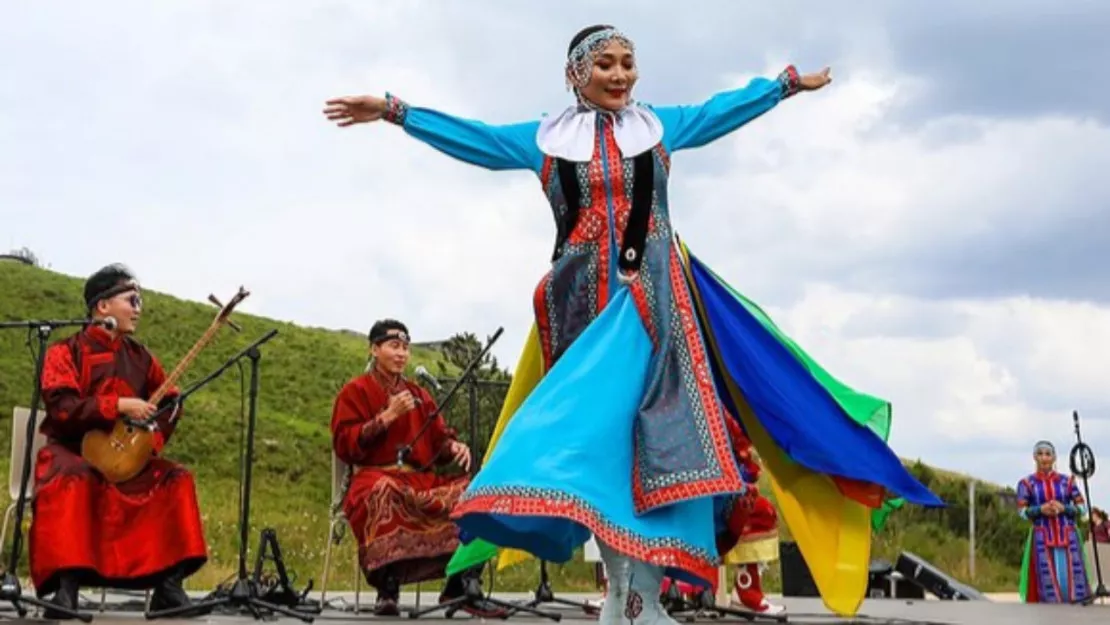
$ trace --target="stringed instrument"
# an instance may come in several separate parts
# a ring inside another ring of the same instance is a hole
[[[148,419],[136,420],[120,415],[110,432],[95,430],[86,433],[82,440],[81,455],[111,483],[122,483],[138,475],[147,465],[155,454],[155,441],[156,421]],[[223,307],[213,294],[209,296],[209,301],[220,307],[218,314],[205,332],[146,402],[157,406],[199,354],[211,341],[222,326],[228,325],[234,329],[240,329],[228,319],[233,309],[250,294],[240,286],[238,293]]]

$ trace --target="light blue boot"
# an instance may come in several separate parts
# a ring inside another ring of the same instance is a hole
[[[602,559],[608,572],[608,593],[599,620],[599,625],[678,625],[676,621],[667,614],[660,601],[661,589],[664,573],[663,568],[621,554],[602,542],[598,540]]]

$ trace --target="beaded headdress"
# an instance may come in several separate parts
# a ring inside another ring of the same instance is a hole
[[[581,98],[579,90],[587,85],[590,79],[596,55],[612,41],[617,41],[634,53],[634,45],[628,37],[614,28],[606,28],[592,33],[581,40],[569,53],[566,64],[567,89],[572,90]]]
[[[1056,454],[1055,449],[1052,443],[1048,441],[1042,440],[1037,442],[1034,446],[1034,453],[1043,450],[1050,452],[1054,457]]]

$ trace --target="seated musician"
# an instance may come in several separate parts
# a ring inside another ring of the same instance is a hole
[[[470,481],[465,475],[453,477],[436,474],[434,467],[457,463],[466,471],[471,463],[470,449],[458,439],[440,414],[429,423],[427,417],[436,410],[435,401],[427,391],[401,376],[410,356],[407,326],[393,319],[375,322],[369,334],[372,361],[366,372],[344,385],[335,401],[331,423],[334,452],[355,471],[344,499],[343,509],[358,543],[360,565],[368,583],[378,590],[375,615],[398,615],[400,585],[444,578],[446,566],[459,544],[457,528],[448,516]],[[479,566],[449,578],[440,597],[441,602],[463,595],[467,578],[477,581],[482,570]],[[502,610],[480,601],[461,606],[464,611],[483,617],[503,616]],[[398,463],[398,450],[407,446],[411,448]]]
[[[119,484],[108,483],[80,454],[83,435],[95,429],[109,431],[118,418],[148,418],[159,408],[146,401],[167,378],[155,355],[132,337],[143,309],[140,289],[131,272],[119,265],[108,265],[89,277],[84,288],[85,303],[91,319],[115,319],[115,330],[93,325],[48,347],[41,384],[46,415],[40,429],[49,441],[38,454],[34,475],[36,487],[29,539],[30,573],[39,597],[54,591],[53,603],[75,610],[80,586],[152,590],[151,611],[188,605],[190,601],[181,584],[207,561],[207,551],[194,483],[188,470],[156,456],[138,476]],[[166,395],[161,407],[173,405],[157,418],[160,428],[155,437],[159,446],[174,432],[174,422],[182,413],[176,390]],[[54,619],[66,618],[49,608],[44,617]]]

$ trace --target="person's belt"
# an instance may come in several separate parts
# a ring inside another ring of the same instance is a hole
[[[418,469],[407,464],[399,465],[392,463],[393,464],[379,465],[360,465],[355,468],[355,474],[363,470],[374,470],[386,472],[413,473],[418,472]]]

